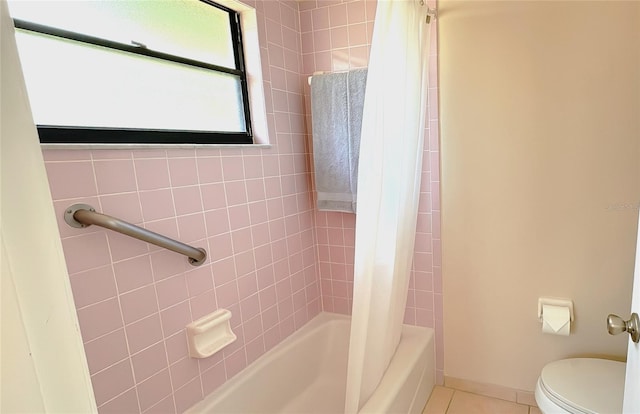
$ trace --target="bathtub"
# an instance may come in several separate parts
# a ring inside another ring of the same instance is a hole
[[[187,410],[188,414],[203,413],[217,414],[238,413],[320,413],[327,414],[344,412],[350,318],[342,315],[323,312],[202,400]],[[361,409],[360,413],[421,413],[435,383],[434,344],[432,329],[404,325],[401,342],[380,384],[372,396]]]

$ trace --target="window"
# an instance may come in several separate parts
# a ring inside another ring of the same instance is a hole
[[[13,0],[8,4],[17,29],[16,37],[32,109],[42,143],[179,144],[245,144],[253,142],[252,107],[264,108],[260,75],[258,93],[250,94],[245,59],[240,13],[230,8],[204,0],[142,1],[137,0],[41,1]],[[252,96],[262,101],[262,105],[250,105]]]

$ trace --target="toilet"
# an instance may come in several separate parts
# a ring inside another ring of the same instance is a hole
[[[562,413],[613,414],[622,412],[625,375],[625,364],[621,362],[594,358],[575,358],[555,361],[546,365],[543,369],[536,385],[535,398],[538,406],[543,414]]]

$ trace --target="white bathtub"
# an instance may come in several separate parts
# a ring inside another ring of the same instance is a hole
[[[321,312],[319,315],[204,399],[185,412],[190,414],[199,413],[221,414],[234,413],[324,413],[344,413],[350,318],[342,315]],[[404,325],[402,333],[402,339],[386,373],[374,394],[361,409],[360,413],[421,413],[435,383],[434,344],[432,329]]]

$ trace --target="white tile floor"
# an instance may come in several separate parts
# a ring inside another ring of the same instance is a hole
[[[436,386],[433,391],[431,396],[422,414],[541,414],[537,407],[530,406],[479,395],[440,386]]]

